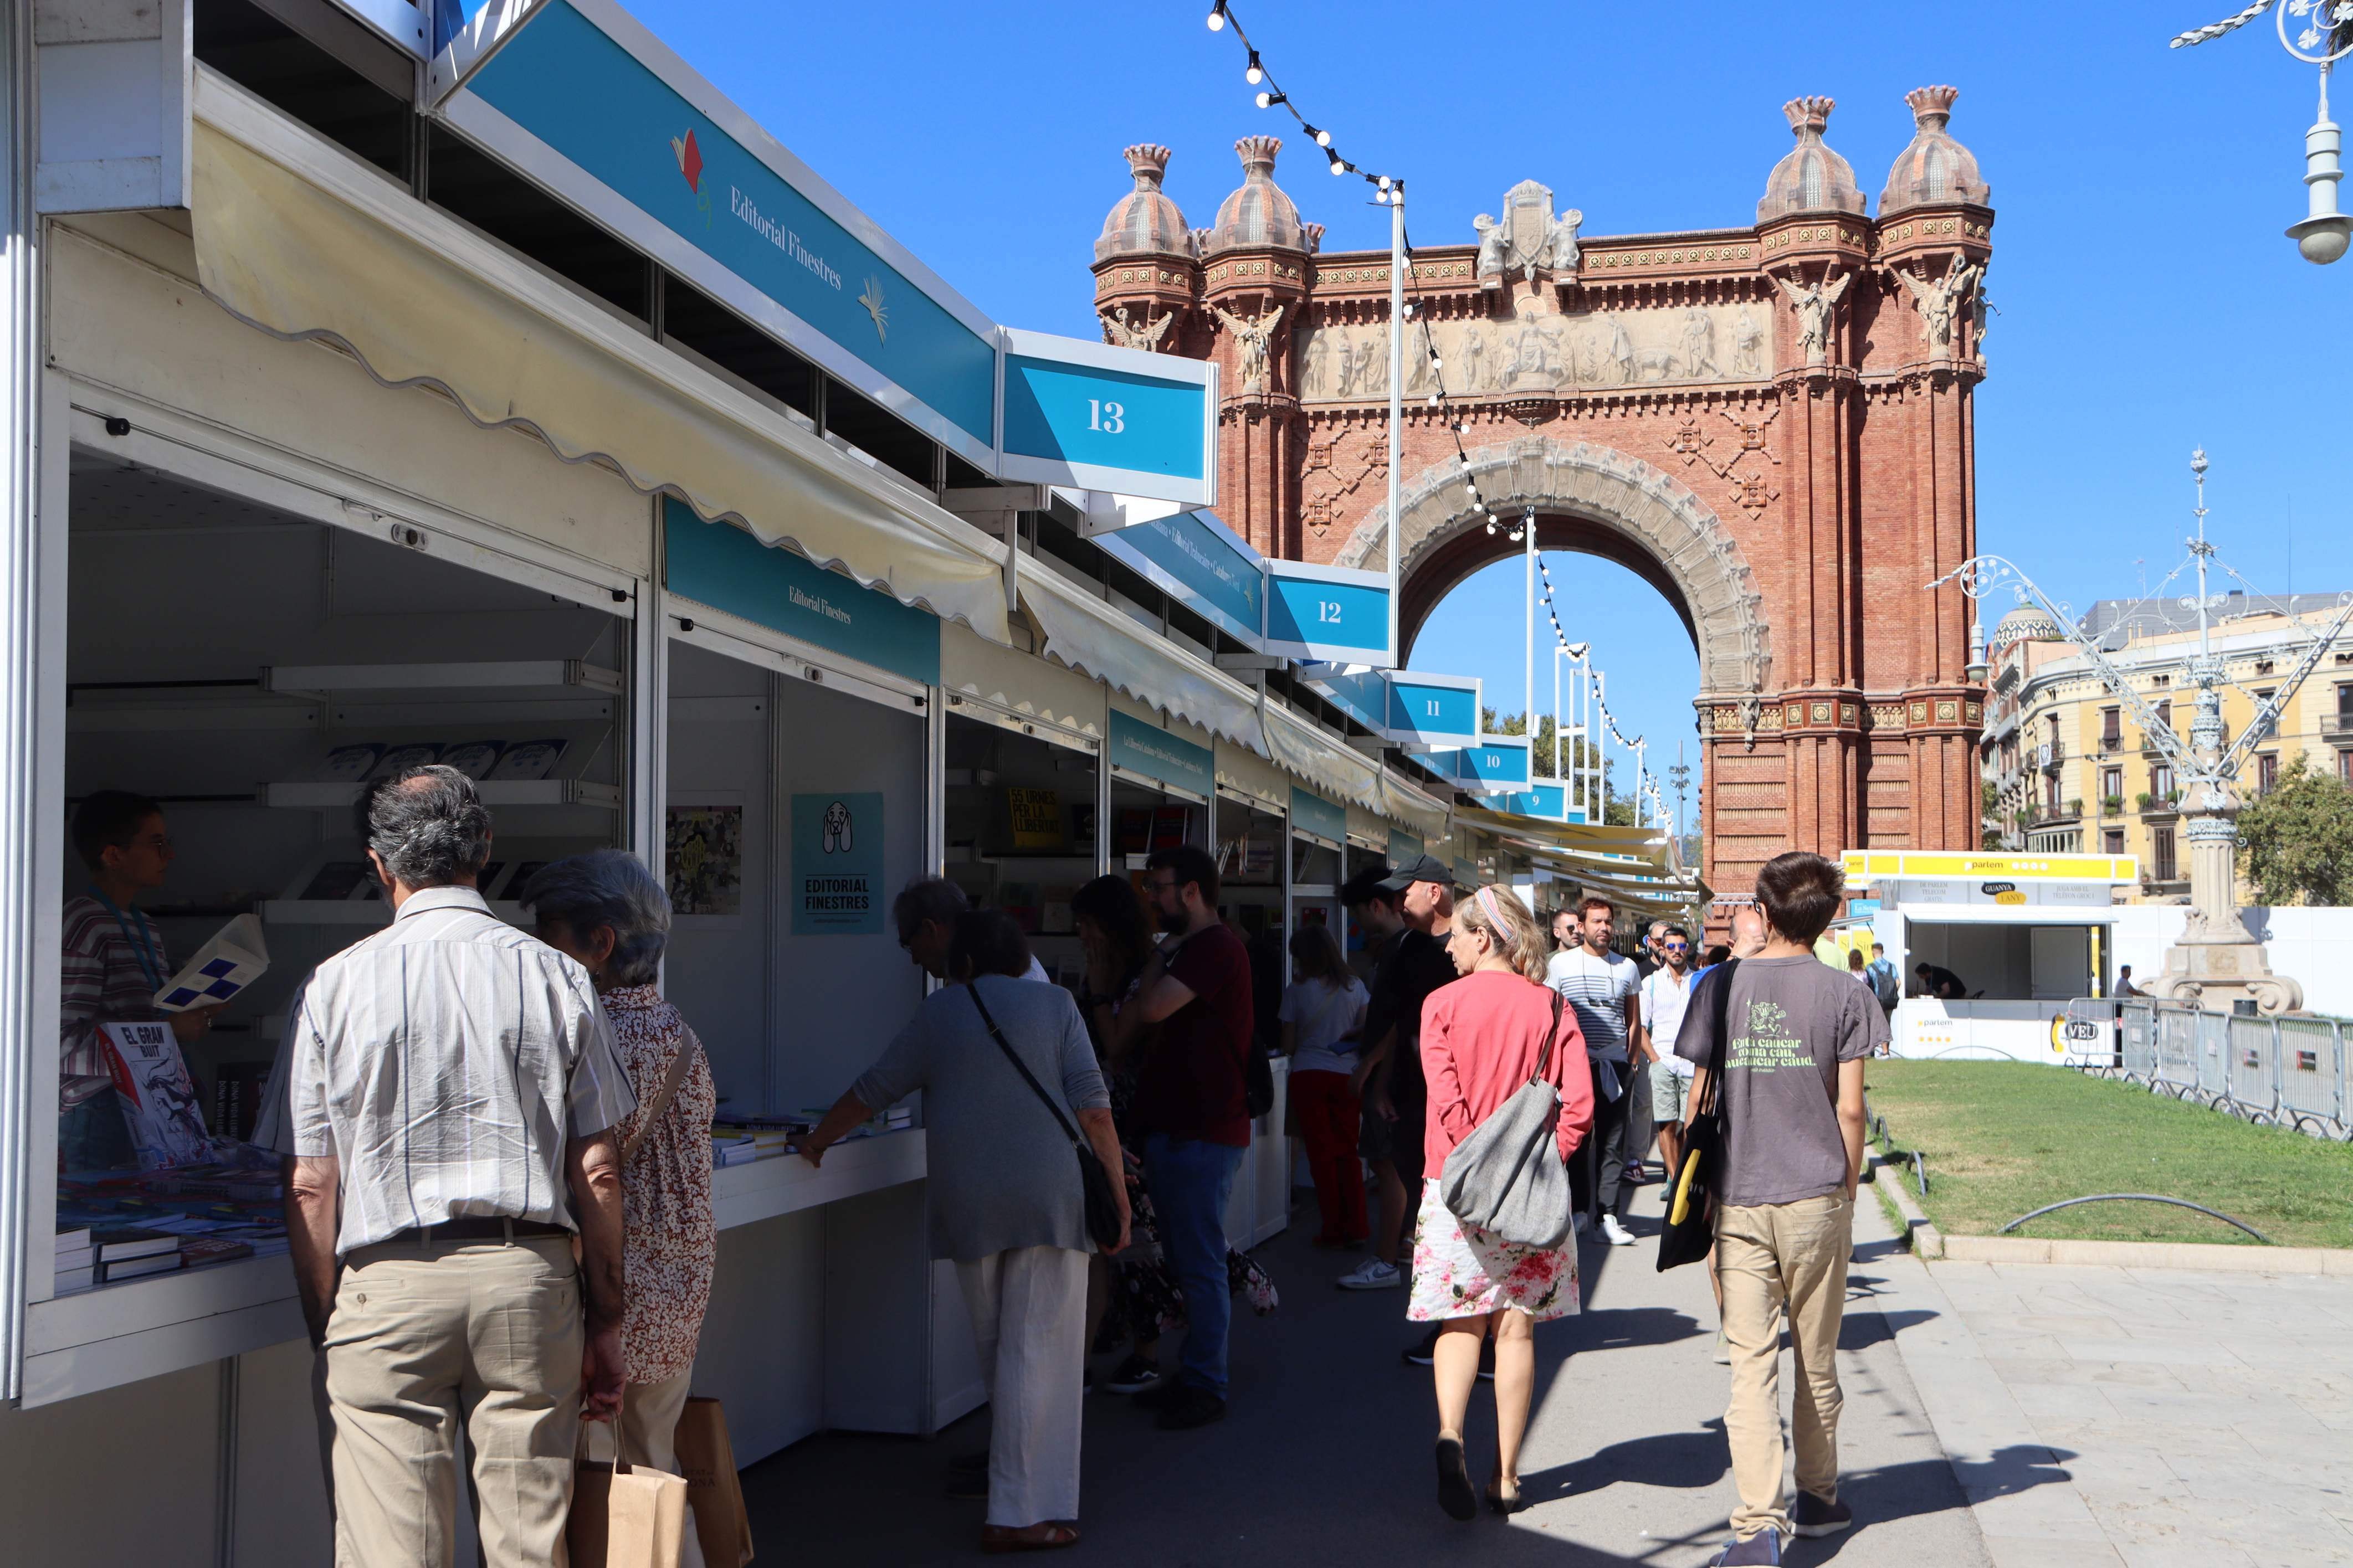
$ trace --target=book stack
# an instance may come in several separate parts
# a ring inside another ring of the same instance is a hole
[[[714,1130],[712,1139],[714,1168],[722,1168],[751,1162],[760,1157],[756,1139],[749,1133],[729,1133]]]
[[[95,1257],[91,1230],[86,1226],[69,1229],[60,1228],[56,1235],[55,1254],[54,1292],[60,1296],[91,1289],[95,1281]]]
[[[171,1232],[130,1226],[96,1228],[91,1234],[99,1283],[112,1284],[151,1274],[174,1270],[182,1266],[180,1252],[182,1237]]]

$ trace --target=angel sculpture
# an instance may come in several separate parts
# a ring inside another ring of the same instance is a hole
[[[1157,345],[1176,318],[1172,311],[1149,327],[1140,327],[1130,323],[1126,306],[1123,305],[1117,309],[1113,318],[1106,318],[1103,322],[1110,342],[1115,345],[1147,352],[1157,352]]]
[[[1504,227],[1492,215],[1481,214],[1474,218],[1474,227],[1480,237],[1476,273],[1482,288],[1499,287],[1504,272],[1506,238]]]
[[[1264,317],[1254,320],[1240,317],[1219,307],[1213,307],[1219,318],[1234,335],[1239,352],[1238,370],[1244,393],[1265,393],[1270,360],[1271,340],[1286,308],[1279,306]]]
[[[1984,270],[1957,254],[1953,257],[1944,278],[1932,283],[1899,269],[1895,272],[1911,295],[1923,320],[1930,347],[1936,359],[1949,358],[1954,345],[1954,330],[1963,300]]]
[[[1801,342],[1810,368],[1827,363],[1833,310],[1855,275],[1850,273],[1825,283],[1801,287],[1777,276],[1775,279],[1799,314]]]

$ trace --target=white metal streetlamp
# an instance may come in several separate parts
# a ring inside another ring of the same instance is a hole
[[[2353,0],[2288,0],[2275,11],[2276,30],[2282,46],[2295,58],[2319,68],[2318,114],[2306,136],[2307,216],[2285,230],[2306,259],[2319,265],[2334,262],[2345,255],[2353,237],[2353,217],[2338,209],[2342,143],[2341,129],[2330,117],[2327,92],[2329,76],[2336,61],[2353,52]],[[2257,0],[2229,18],[2176,36],[2169,47],[2195,46],[2231,32],[2274,8],[2274,0]],[[2291,18],[2300,29],[2291,37]]]

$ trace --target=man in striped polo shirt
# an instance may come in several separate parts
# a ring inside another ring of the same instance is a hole
[[[508,1568],[560,1561],[580,1417],[609,1419],[624,1383],[621,1169],[610,1131],[635,1109],[634,1093],[588,975],[578,963],[495,917],[475,885],[491,848],[491,819],[469,777],[452,767],[409,767],[362,793],[358,833],[395,911],[392,926],[321,963],[291,1003],[270,1103],[255,1140],[288,1157],[290,1243],[303,1312],[326,1371],[338,1568],[451,1568],[460,1423],[471,1453],[477,1522],[486,1564]]]

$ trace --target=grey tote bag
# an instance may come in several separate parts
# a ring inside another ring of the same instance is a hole
[[[1557,1146],[1556,1129],[1562,1105],[1557,1091],[1544,1077],[1560,1029],[1563,998],[1552,993],[1553,1023],[1532,1077],[1448,1155],[1440,1176],[1440,1195],[1447,1208],[1464,1226],[1476,1227],[1511,1243],[1544,1249],[1561,1246],[1571,1234],[1573,1205],[1567,1169]]]

